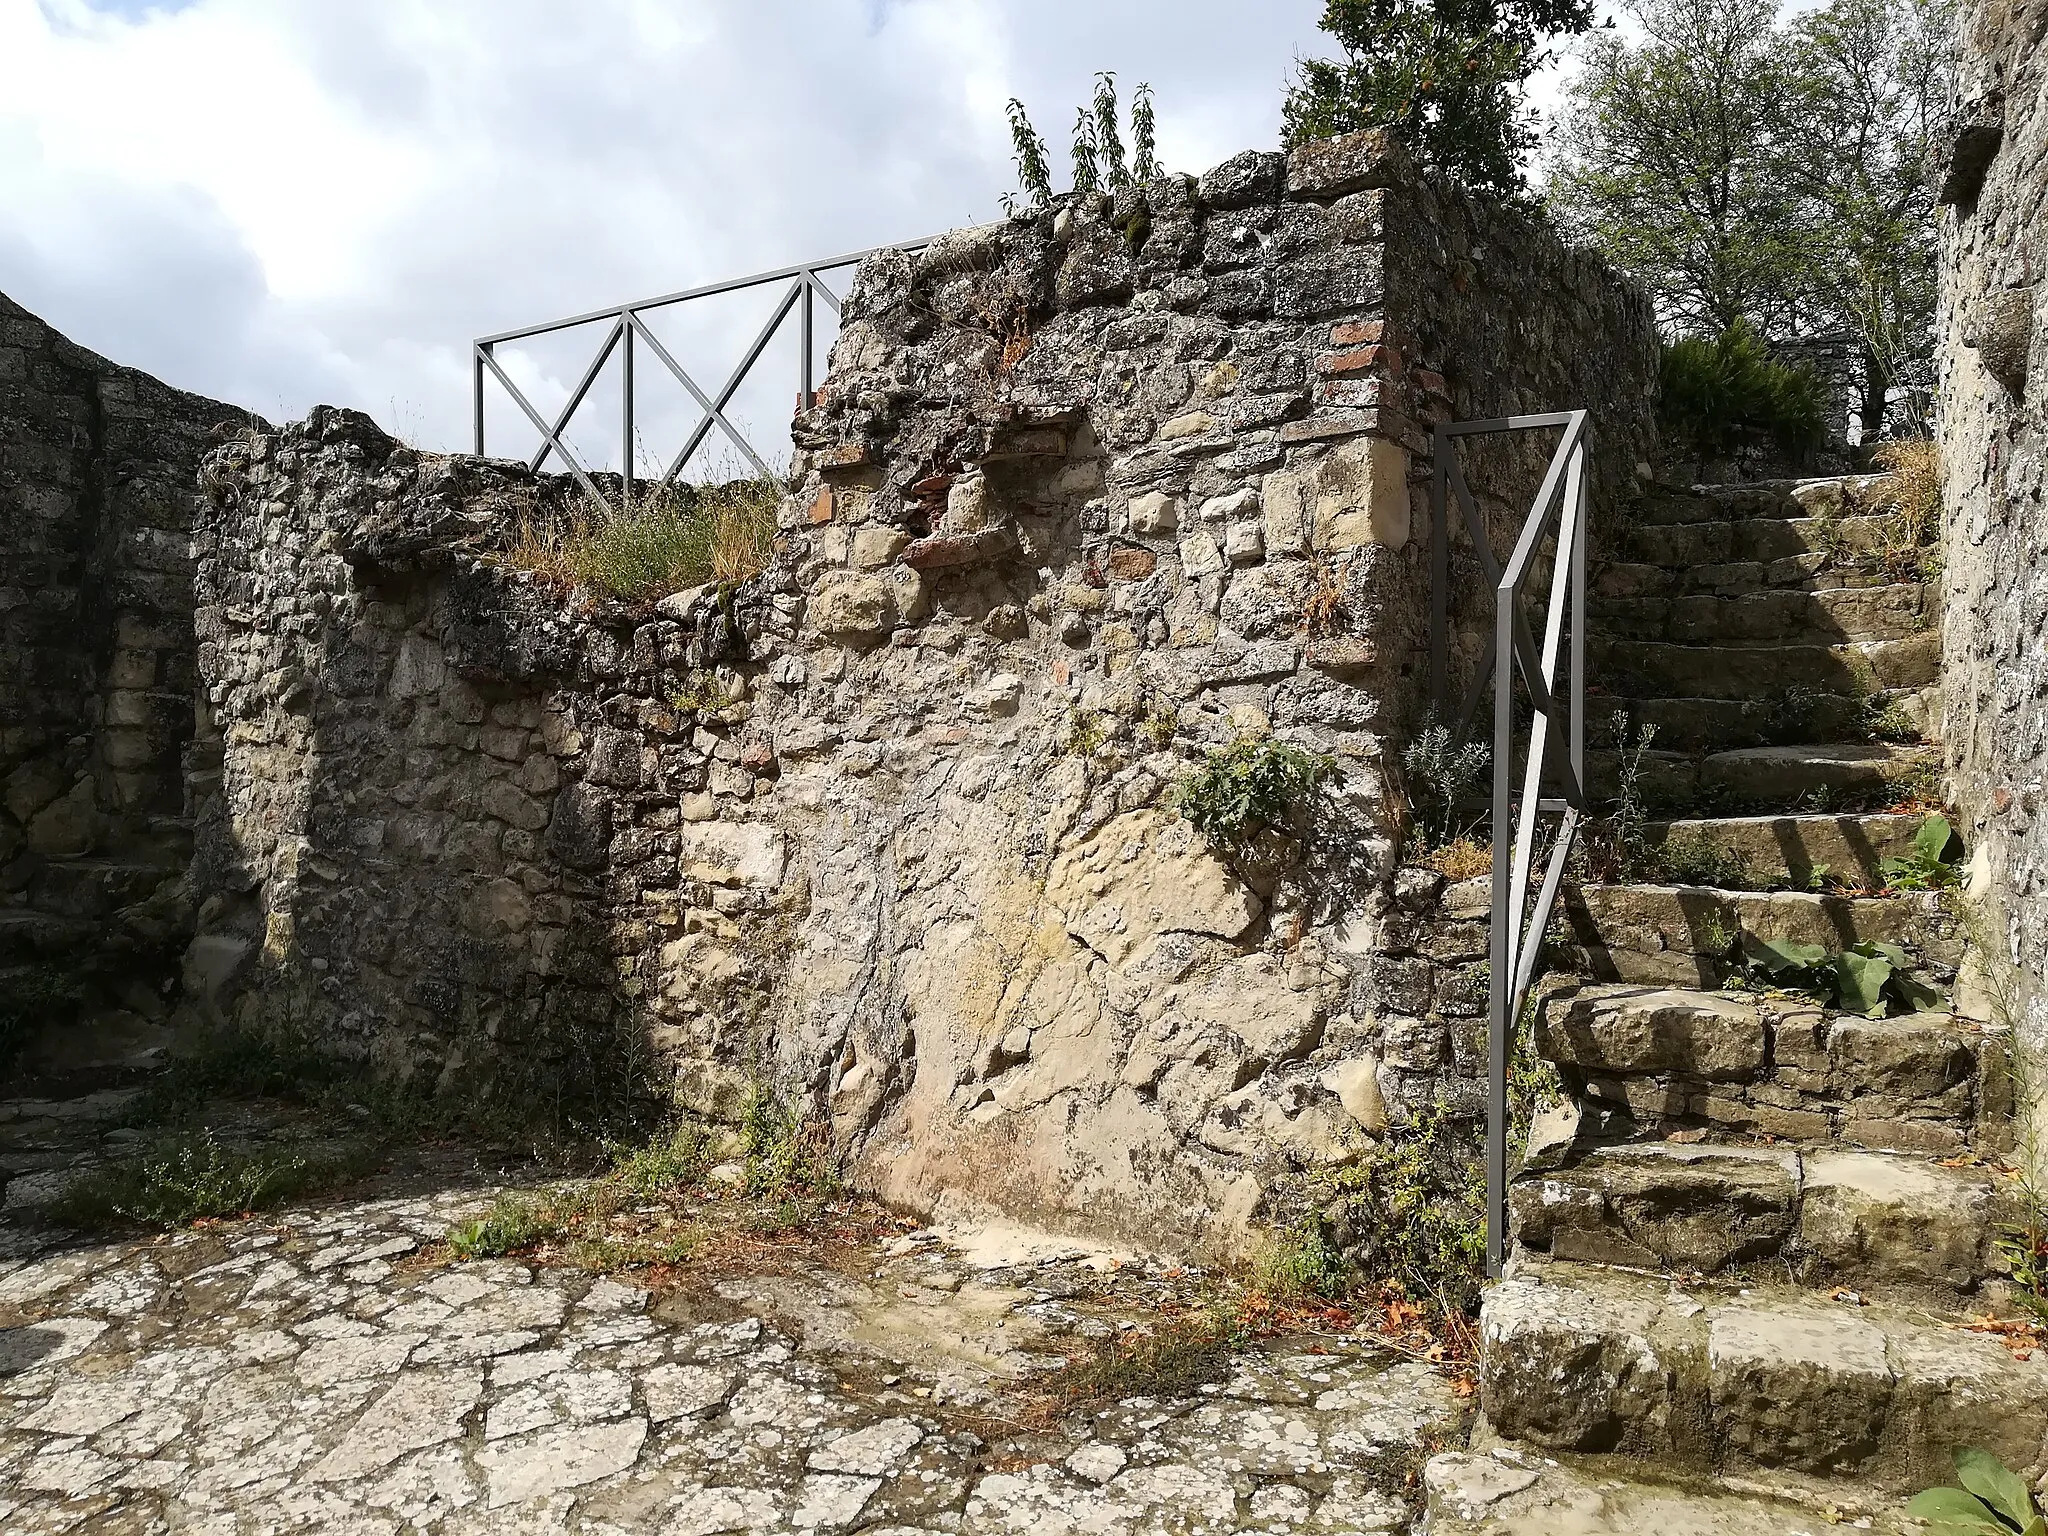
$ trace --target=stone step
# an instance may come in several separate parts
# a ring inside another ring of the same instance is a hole
[[[1604,730],[1619,711],[1632,726],[1655,725],[1655,745],[1663,751],[1687,754],[1772,746],[1878,741],[1917,744],[1936,735],[1941,707],[1938,686],[1919,689],[1881,690],[1867,694],[1838,694],[1793,687],[1745,699],[1604,696],[1589,700],[1589,714],[1596,725],[1596,739],[1610,739]]]
[[[1774,747],[1740,748],[1698,756],[1655,749],[1642,755],[1640,792],[1649,808],[1680,813],[1674,820],[1704,813],[1819,812],[1832,807],[1883,810],[1903,799],[1928,798],[1939,785],[1940,749],[1926,744],[1828,742]],[[1612,801],[1621,791],[1621,760],[1616,751],[1595,749],[1587,752],[1588,792],[1598,801]]]
[[[1857,587],[1833,587],[1810,591],[1763,591],[1734,596],[1704,594],[1599,599],[1590,613],[1590,632],[1606,637],[1710,646],[1798,643],[1831,646],[1845,642],[1896,641],[1924,632],[1938,623],[1938,600],[1920,584],[1896,583]]]
[[[1658,1480],[1642,1469],[1617,1467],[1610,1459],[1559,1458],[1514,1445],[1494,1445],[1490,1450],[1440,1453],[1424,1465],[1427,1536],[1813,1536],[1842,1522],[1889,1536],[1921,1531],[1921,1524],[1901,1514],[1899,1498],[1885,1490],[1828,1482],[1823,1497],[1787,1498],[1768,1490],[1736,1492],[1722,1482],[1694,1486]]]
[[[1881,861],[1905,854],[1925,819],[1921,813],[1820,814],[1679,820],[1646,824],[1644,839],[1657,856],[1663,877],[1678,883],[1761,889],[1808,888],[1821,878],[1870,888],[1883,884]]]
[[[1662,567],[1674,572],[1713,571],[1742,565],[1759,567],[1765,586],[1840,566],[1856,569],[1852,561],[1884,549],[1891,528],[1883,516],[1851,516],[1836,518],[1806,517],[1738,519],[1703,519],[1685,523],[1637,526],[1624,533],[1612,547],[1618,562]]]
[[[41,911],[66,918],[99,918],[145,900],[184,874],[183,862],[150,861],[146,862],[98,858],[47,861],[35,874],[28,885],[31,904]]]
[[[1946,1156],[2002,1150],[2010,1136],[2011,1095],[2008,1047],[2004,1031],[1934,1011],[1879,1019],[1835,1012],[1797,995],[1718,992],[1673,986],[1604,983],[1549,992],[1538,1003],[1535,1030],[1537,1052],[1559,1068],[1568,1088],[1605,1132],[1661,1135],[1673,1130],[1772,1136],[1794,1142]]]
[[[1763,1468],[1860,1481],[1904,1495],[1950,1479],[1955,1448],[1979,1445],[2016,1467],[2036,1462],[2048,1420],[2048,1350],[2011,1351],[1994,1335],[1967,1330],[1960,1315],[1889,1303],[1858,1306],[1786,1285],[1675,1285],[1669,1279],[1523,1254],[1482,1301],[1481,1407],[1496,1433],[1550,1452],[1621,1452],[1672,1472],[1719,1476]]]
[[[1741,644],[1681,644],[1664,641],[1614,639],[1595,632],[1588,641],[1588,679],[1609,694],[1748,699],[1795,687],[1851,696],[1880,690],[1925,688],[1939,680],[1940,633],[1930,629],[1898,639],[1833,643]]]
[[[1799,891],[1747,892],[1704,886],[1567,884],[1561,895],[1552,940],[1565,959],[1593,979],[1718,986],[1730,968],[1740,932],[1771,940],[1788,939],[1837,951],[1868,939],[1901,945],[1937,984],[1946,985],[1962,955],[1962,927],[1936,893],[1903,893],[1866,897]],[[1622,974],[1620,968],[1631,966],[1637,974]]]
[[[1815,550],[1767,559],[1708,560],[1667,563],[1646,560],[1616,559],[1601,562],[1590,574],[1590,594],[1596,607],[1604,600],[1707,595],[1731,597],[1754,593],[1815,591],[1838,588],[1865,588],[1887,585],[1894,579],[1873,561],[1838,559],[1831,550]],[[1691,535],[1691,528],[1652,530],[1668,543],[1672,535]],[[1757,525],[1781,530],[1786,524]]]
[[[1563,1259],[1710,1275],[1767,1265],[1807,1286],[1841,1284],[1870,1293],[1953,1303],[2001,1271],[1991,1244],[1995,1223],[2020,1208],[2009,1183],[1980,1166],[1950,1167],[1924,1156],[1816,1148],[1650,1142],[1591,1148],[1562,1167],[1521,1175],[1509,1191],[1516,1237],[1523,1245]]]
[[[0,968],[31,965],[64,957],[93,947],[103,925],[87,919],[58,917],[42,913],[15,910],[0,912]]]

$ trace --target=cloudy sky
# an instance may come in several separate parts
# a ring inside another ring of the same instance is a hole
[[[1276,144],[1282,87],[1297,54],[1318,51],[1317,0],[419,0],[0,0],[0,49],[9,83],[0,101],[0,289],[87,346],[188,388],[288,420],[320,400],[356,406],[424,447],[466,447],[469,431],[468,339],[569,313],[993,217],[1012,182],[1003,105],[1019,95],[1057,147],[1097,68],[1155,85],[1162,157],[1171,169],[1198,171],[1242,148]],[[762,293],[663,318],[663,337],[707,387],[719,381],[774,296]],[[508,367],[545,410],[562,400],[599,337],[579,334],[505,355]],[[591,461],[617,463],[617,385],[604,379],[572,439]],[[680,430],[681,392],[641,364],[643,440]],[[772,379],[737,403],[758,431],[794,393],[793,333]],[[492,451],[524,450],[511,407],[494,397]],[[643,463],[673,447],[642,440]]]

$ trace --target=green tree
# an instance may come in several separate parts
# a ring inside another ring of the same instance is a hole
[[[1150,84],[1139,83],[1130,106],[1131,145],[1127,154],[1122,134],[1114,72],[1098,72],[1091,104],[1078,108],[1070,146],[1072,193],[1123,192],[1135,185],[1142,186],[1163,174],[1156,155],[1156,117]],[[1021,194],[1004,194],[1004,208],[1043,208],[1054,197],[1045,141],[1036,131],[1021,100],[1012,97],[1006,108]]]
[[[1879,436],[1900,393],[1913,426],[1925,419],[1931,373],[1935,224],[1929,172],[1948,79],[1953,0],[1841,0],[1782,24],[1777,0],[1628,0],[1639,39],[1606,33],[1595,42],[1568,93],[1546,195],[1558,221],[1649,287],[1668,333],[1713,339],[1746,322],[1769,344],[1846,336],[1860,355],[1859,413],[1866,443]]]
[[[1937,257],[1933,162],[1953,65],[1953,0],[1836,0],[1826,8],[1799,18],[1790,31],[1797,93],[1787,135],[1797,182],[1811,208],[1806,301],[1816,324],[1830,324],[1855,336],[1862,356],[1860,417],[1866,443],[1881,435],[1899,393],[1903,426],[1924,431],[1930,405]]]
[[[1717,337],[1744,320],[1773,342],[1797,333],[1799,272],[1806,255],[1802,202],[1788,173],[1783,132],[1795,95],[1775,34],[1776,0],[1631,0],[1627,8],[1642,34],[1638,42],[1607,32],[1595,39],[1569,92],[1546,196],[1561,224],[1646,284],[1666,329],[1682,335]]]
[[[1453,174],[1473,186],[1512,195],[1525,191],[1524,164],[1537,139],[1534,119],[1523,103],[1525,82],[1548,59],[1551,40],[1585,32],[1594,22],[1593,0],[1326,0],[1320,26],[1343,46],[1340,60],[1301,60],[1283,108],[1287,144],[1364,129],[1385,128],[1419,160]]]

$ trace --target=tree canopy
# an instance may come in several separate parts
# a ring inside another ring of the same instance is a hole
[[[1283,107],[1285,134],[1288,144],[1367,128],[1385,128],[1419,160],[1449,172],[1471,185],[1513,195],[1525,191],[1524,164],[1537,139],[1536,125],[1523,100],[1526,81],[1546,61],[1551,40],[1584,32],[1594,23],[1593,0],[1326,0],[1320,27],[1343,47],[1341,59],[1301,61]]]

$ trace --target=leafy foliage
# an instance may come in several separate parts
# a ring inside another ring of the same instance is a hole
[[[1931,814],[1922,822],[1906,854],[1882,859],[1879,867],[1889,887],[1900,890],[1921,891],[1947,887],[1957,882],[1957,866],[1944,856],[1954,837],[1950,822],[1941,814]]]
[[[1479,741],[1456,742],[1449,728],[1434,721],[1426,726],[1403,752],[1402,765],[1407,781],[1422,852],[1446,849],[1469,837],[1477,821],[1464,817],[1462,807],[1466,796],[1486,772],[1492,759],[1489,746]]]
[[[1585,67],[1569,86],[1546,196],[1560,222],[1649,287],[1666,330],[1680,336],[1717,337],[1745,319],[1772,345],[1804,338],[1848,338],[1860,356],[1862,441],[1876,441],[1899,393],[1911,421],[1925,420],[1931,376],[1935,241],[1930,167],[1952,67],[1949,41],[1953,0],[1838,0],[1783,21],[1780,0],[1629,0],[1633,35],[1603,34],[1588,49]]]
[[[839,1190],[841,1177],[829,1127],[822,1119],[800,1115],[766,1089],[756,1085],[745,1108],[742,1124],[747,1193],[789,1201],[828,1198]]]
[[[342,1182],[367,1170],[363,1152],[301,1153],[278,1147],[232,1148],[221,1144],[210,1131],[197,1136],[167,1135],[152,1139],[127,1156],[79,1175],[47,1209],[51,1217],[71,1226],[94,1229],[131,1225],[174,1227],[202,1219],[231,1218],[272,1207],[313,1188]]]
[[[1148,183],[1162,174],[1156,155],[1156,110],[1150,84],[1139,83],[1130,106],[1130,150],[1125,148],[1114,72],[1098,72],[1091,103],[1077,108],[1069,154],[1073,194],[1117,193]],[[1021,100],[1012,97],[1006,108],[1020,192],[1004,196],[1005,211],[1044,209],[1055,197],[1045,141],[1036,131]]]
[[[1941,994],[1913,977],[1910,957],[1899,947],[1875,940],[1862,941],[1844,951],[1830,953],[1824,946],[1789,940],[1766,940],[1744,931],[1740,937],[1741,954],[1751,972],[1778,987],[1807,992],[1827,1006],[1876,1018],[1885,1017],[1895,1004],[1908,1013],[1932,1007],[1941,1002]]]
[[[1959,1486],[1928,1489],[1909,1502],[1905,1513],[1928,1522],[1930,1536],[2043,1536],[2048,1536],[2048,1526],[2025,1482],[1988,1451],[1972,1448],[1955,1452]]]
[[[1667,433],[1689,441],[1708,455],[1728,450],[1745,430],[1765,432],[1784,449],[1798,454],[1818,444],[1825,429],[1825,389],[1811,368],[1776,363],[1753,327],[1740,318],[1713,340],[1683,338],[1661,349],[1659,415]]]
[[[1264,833],[1282,830],[1335,766],[1328,757],[1283,743],[1269,736],[1243,737],[1230,747],[1209,753],[1202,767],[1183,779],[1174,791],[1177,809],[1216,849],[1242,852]]]
[[[1318,1222],[1329,1222],[1332,1208],[1339,1213],[1330,1239],[1350,1257],[1353,1277],[1397,1284],[1408,1296],[1427,1300],[1444,1316],[1472,1311],[1485,1276],[1484,1166],[1459,1139],[1443,1104],[1424,1110],[1406,1129],[1391,1134],[1359,1162],[1327,1171]]]
[[[58,967],[44,963],[0,976],[0,1080],[4,1080],[38,1028],[66,1022],[80,1008],[84,994],[80,980]]]
[[[1525,82],[1549,59],[1548,40],[1581,34],[1594,24],[1591,0],[1326,0],[1320,24],[1344,49],[1341,60],[1303,60],[1284,104],[1285,137],[1289,144],[1363,129],[1384,128],[1421,160],[1477,186],[1513,196],[1523,189],[1523,165],[1538,136],[1522,101]]]

